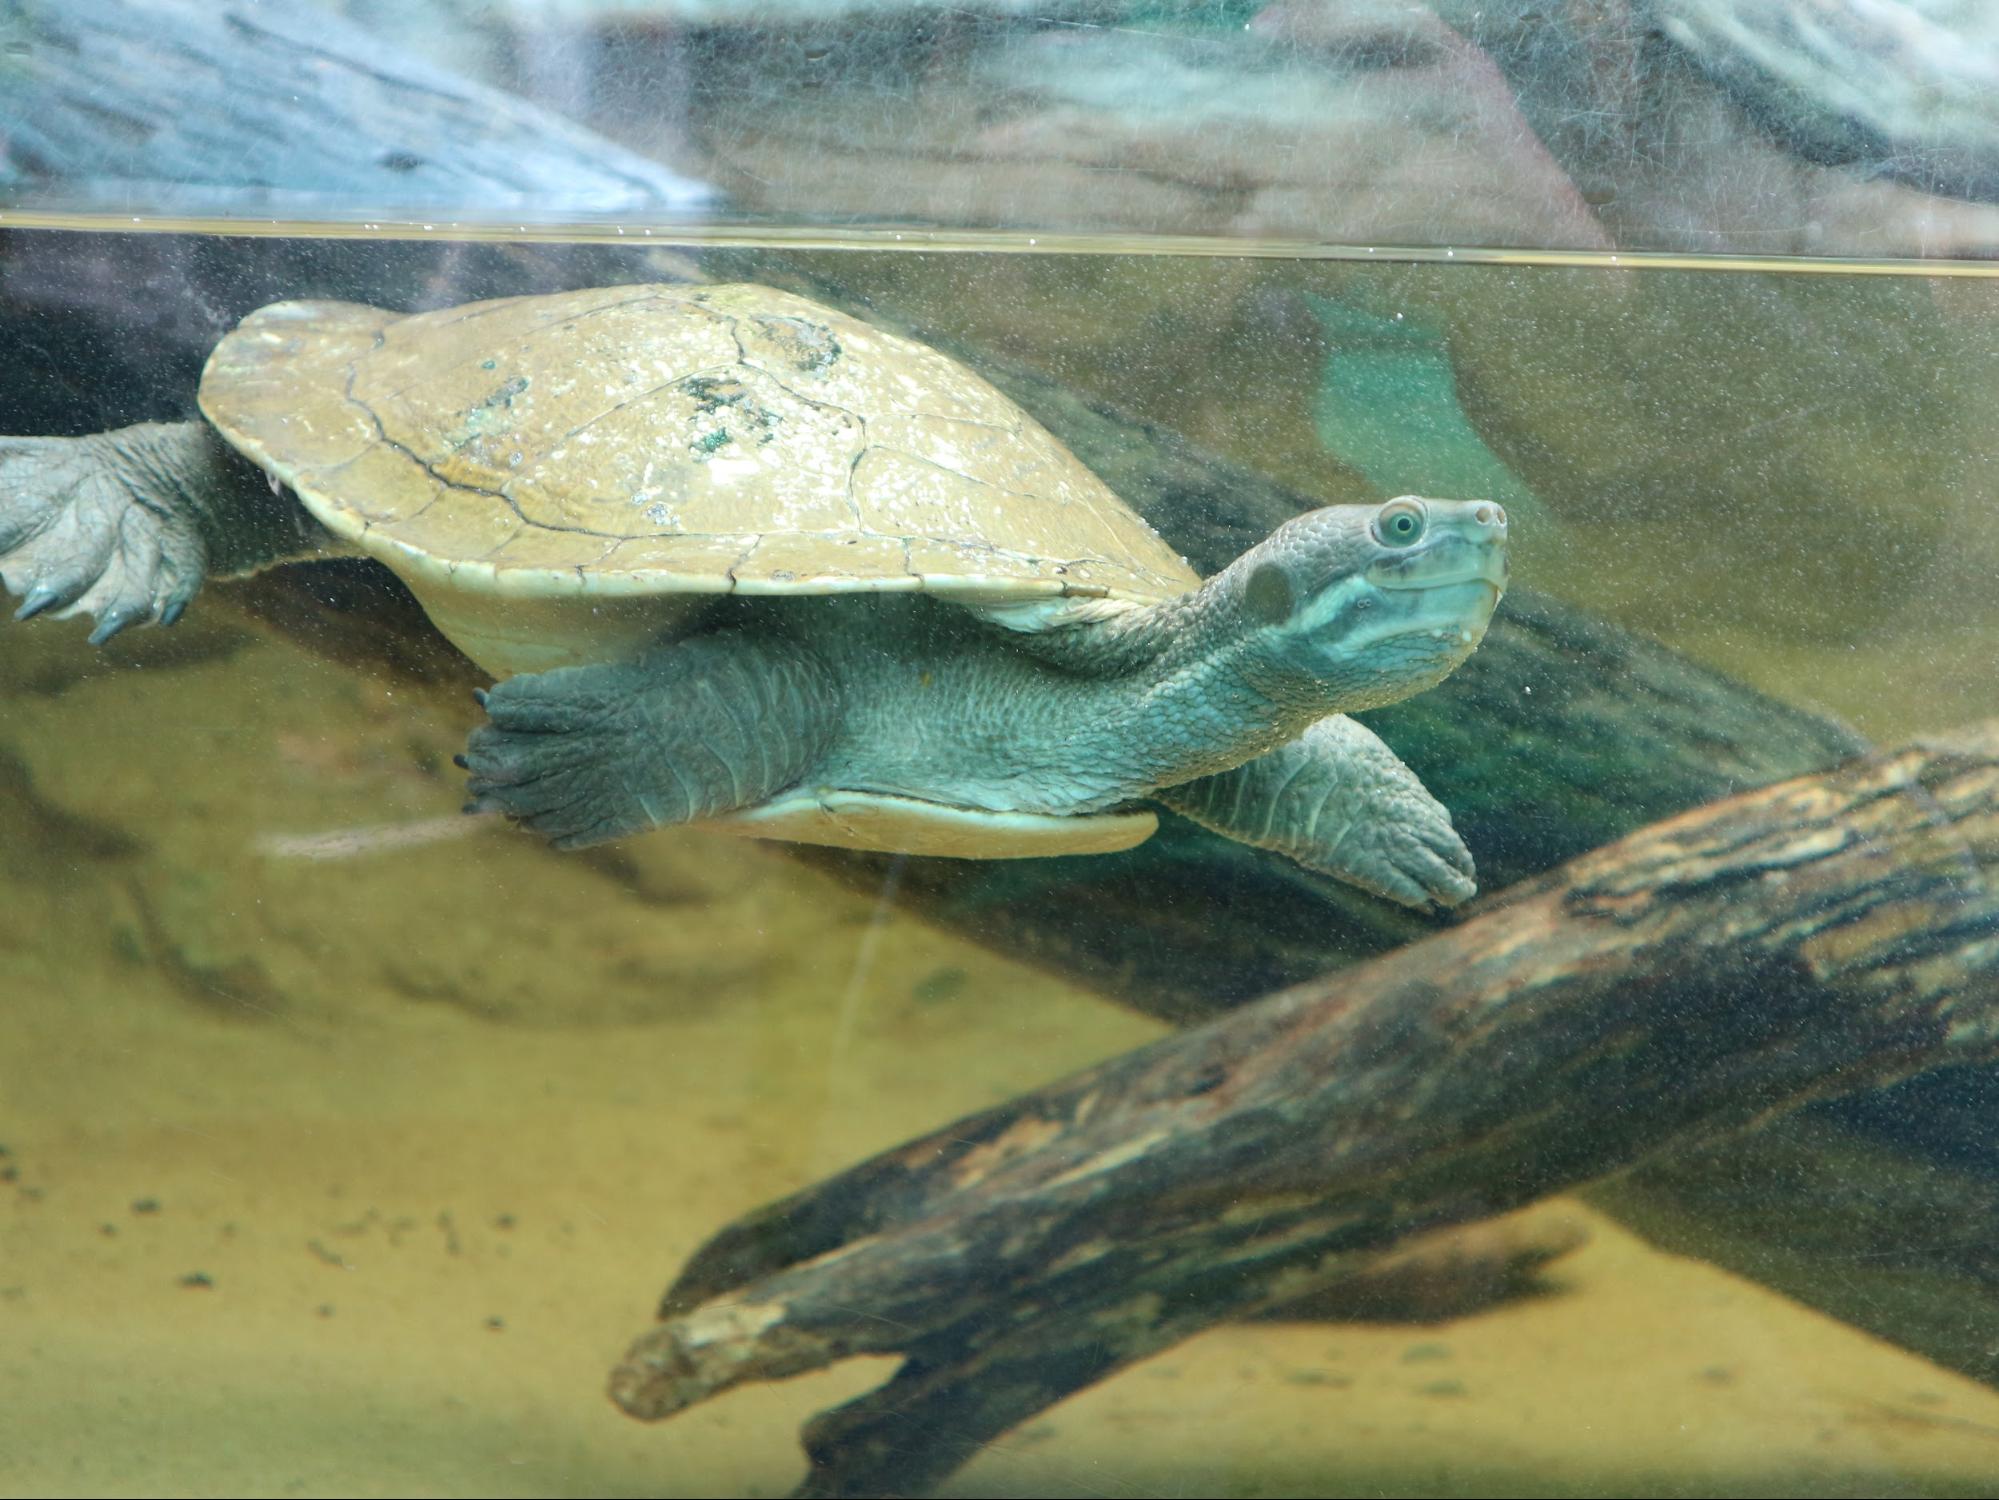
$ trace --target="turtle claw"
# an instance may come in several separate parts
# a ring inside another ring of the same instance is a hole
[[[503,749],[492,763],[475,756],[473,777],[468,784],[473,811],[503,813],[512,821],[554,842],[572,839],[586,828],[602,822],[604,795],[586,768],[557,763],[542,769],[506,763]]]
[[[87,639],[91,646],[100,646],[127,627],[139,622],[145,615],[145,611],[118,604],[106,609],[98,615],[96,624]]]
[[[45,585],[36,585],[28,594],[14,613],[13,618],[18,621],[27,621],[61,602],[62,596],[60,592]]]

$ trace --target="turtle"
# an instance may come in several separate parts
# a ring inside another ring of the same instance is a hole
[[[568,849],[678,824],[808,843],[956,857],[1011,858],[1126,850],[1156,830],[1157,806],[1405,905],[1455,905],[1475,893],[1474,864],[1444,809],[1380,740],[1349,716],[1433,686],[1477,648],[1507,580],[1507,516],[1496,503],[1412,497],[1305,512],[1205,580],[1037,422],[973,371],[932,348],[772,286],[652,283],[503,298],[406,315],[356,303],[290,300],[256,310],[216,344],[199,384],[203,422],[148,423],[81,437],[0,438],[0,584],[24,597],[16,616],[94,614],[96,643],[142,620],[172,624],[206,578],[334,554],[369,555],[400,574],[440,630],[496,680],[459,762],[470,774],[468,812],[499,812]]]

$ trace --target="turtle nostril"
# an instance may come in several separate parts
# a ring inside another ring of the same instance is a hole
[[[1505,527],[1506,517],[1503,508],[1489,503],[1481,503],[1474,512],[1474,517],[1477,523],[1484,526],[1494,526]]]

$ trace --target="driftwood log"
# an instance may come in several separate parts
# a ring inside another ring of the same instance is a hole
[[[1224,1318],[1250,1313],[1336,1280],[1415,1232],[1488,1216],[1618,1172],[1665,1149],[1725,1136],[1820,1097],[1999,1052],[1999,723],[1726,800],[1647,829],[1512,890],[1478,918],[1334,977],[1306,984],[939,1131],[741,1221],[698,1253],[666,1296],[663,1325],[641,1337],[612,1376],[612,1396],[632,1415],[659,1419],[738,1384],[804,1372],[856,1354],[902,1353],[905,1363],[884,1387],[816,1420],[806,1432],[810,1495],[908,1494],[931,1488],[989,1440],[1077,1389]]]

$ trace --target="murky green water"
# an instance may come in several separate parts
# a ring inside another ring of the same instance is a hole
[[[969,902],[922,905],[922,872],[826,871],[735,841],[669,832],[571,857],[455,816],[463,780],[451,763],[477,713],[418,628],[367,592],[309,614],[270,594],[211,587],[181,624],[86,648],[78,621],[0,629],[0,1344],[0,1488],[28,1491],[778,1492],[795,1480],[798,1422],[881,1378],[875,1363],[736,1395],[654,1430],[602,1401],[603,1373],[685,1256],[731,1218],[882,1149],[1166,1033]],[[1018,394],[1029,370],[1058,435],[1077,401],[1156,427],[1323,504],[1411,493],[1501,497],[1515,521],[1514,579],[1881,743],[1999,715],[1999,276],[1670,264],[1521,264],[1138,252],[1130,246],[853,248],[71,233],[43,228],[0,234],[0,433],[70,433],[187,416],[205,350],[241,316],[277,297],[340,297],[413,308],[529,291],[697,276],[799,283],[948,348]],[[965,1492],[1982,1492],[1999,1469],[1999,1394],[1723,1270],[1655,1252],[1595,1208],[1539,1208],[1538,1234],[1589,1238],[1520,1295],[1435,1323],[1294,1320],[1221,1328],[1121,1375],[995,1444],[954,1482]],[[1207,568],[1238,513],[1206,469],[1154,519]],[[1123,875],[1075,871],[1072,904],[1114,925]],[[1259,915],[1215,891],[1206,921],[1257,944]],[[975,893],[996,907],[1062,875],[1031,870]]]

